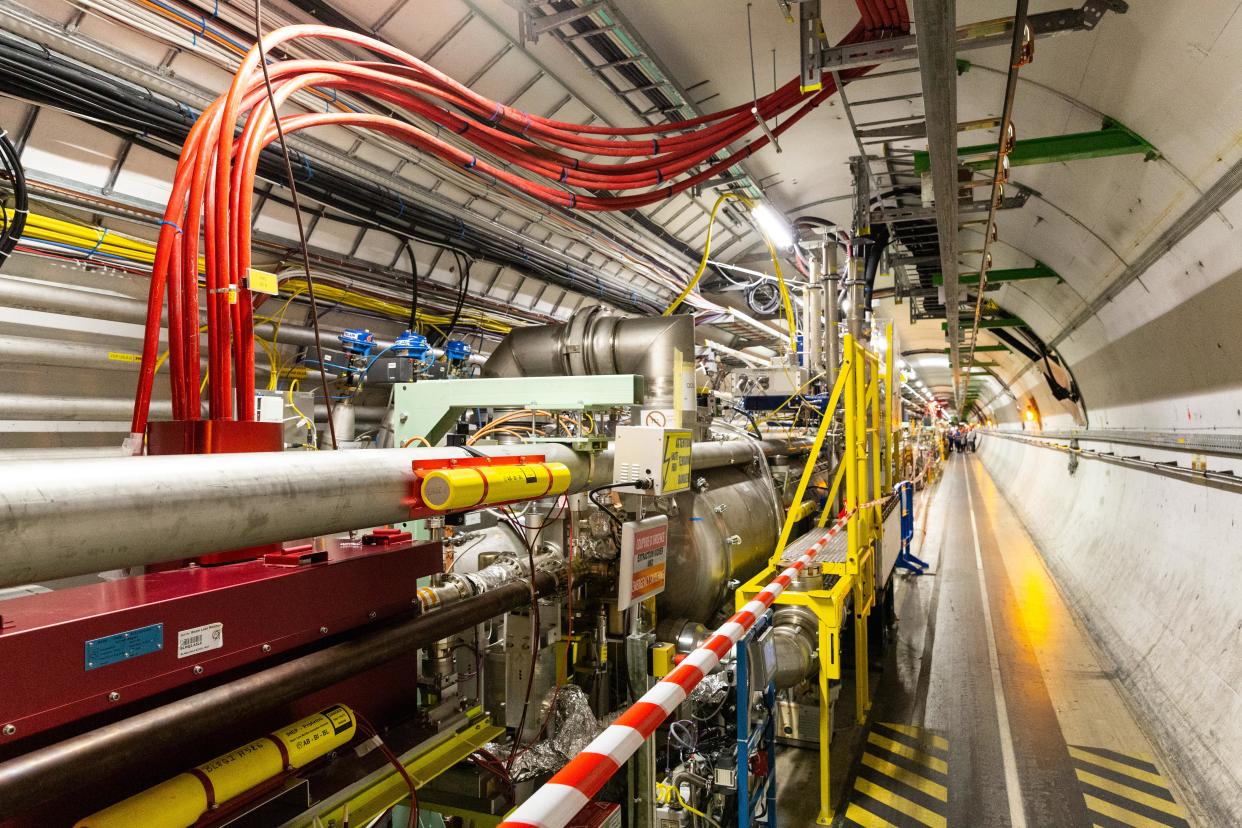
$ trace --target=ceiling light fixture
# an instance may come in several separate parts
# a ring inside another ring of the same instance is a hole
[[[752,210],[752,215],[762,233],[776,248],[784,250],[792,247],[794,240],[792,229],[785,219],[769,205],[765,203],[759,203]]]

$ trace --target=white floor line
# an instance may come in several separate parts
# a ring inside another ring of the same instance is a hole
[[[976,520],[973,504],[968,466],[969,461],[963,455],[962,464],[972,530],[978,580],[986,630],[992,683],[1002,752],[1002,758],[1011,824],[1014,828],[1026,828],[1025,814],[1012,737],[1000,672],[999,661]]]

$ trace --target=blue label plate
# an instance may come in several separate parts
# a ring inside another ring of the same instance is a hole
[[[88,671],[162,650],[163,638],[163,623],[159,623],[91,640],[85,641],[85,670]]]

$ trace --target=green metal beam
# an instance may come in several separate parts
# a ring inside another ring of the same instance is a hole
[[[1001,317],[999,318],[984,318],[980,319],[978,327],[982,329],[1026,327],[1026,323],[1018,317]],[[973,317],[964,317],[963,321],[969,324],[973,324]],[[947,330],[947,322],[941,322],[942,330]]]
[[[1156,159],[1161,155],[1153,145],[1115,119],[1105,118],[1102,129],[1096,131],[1018,140],[1009,154],[1011,167],[1133,154],[1142,154],[1147,161]],[[958,157],[975,159],[963,162],[965,166],[977,171],[994,169],[998,144],[958,146]],[[915,152],[915,171],[921,174],[930,170],[928,154],[924,151]]]
[[[988,284],[1004,282],[1032,280],[1038,279],[1051,278],[1063,281],[1059,274],[1041,262],[1036,262],[1035,266],[1019,268],[988,270]],[[979,283],[979,272],[959,274],[959,283],[963,285],[974,285]],[[933,284],[938,286],[943,285],[943,275],[935,272],[932,277]]]
[[[990,352],[998,352],[1002,351],[1007,352],[1011,350],[1008,346],[1001,344],[997,344],[995,345],[976,345],[974,349],[975,353]],[[948,353],[950,349],[946,347],[943,352]]]

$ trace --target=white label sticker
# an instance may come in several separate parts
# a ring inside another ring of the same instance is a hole
[[[182,658],[208,651],[221,648],[223,644],[222,623],[212,623],[178,632],[177,657]]]

